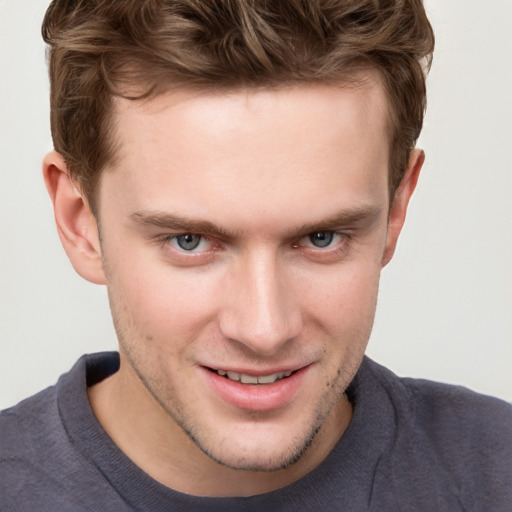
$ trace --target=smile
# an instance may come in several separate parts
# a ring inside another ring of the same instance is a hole
[[[263,373],[258,375],[256,369],[244,368],[245,372],[225,369],[214,368],[207,366],[202,366],[204,375],[211,390],[223,401],[239,410],[256,411],[266,411],[275,410],[291,403],[296,395],[303,387],[304,380],[312,368],[313,364],[302,365],[298,364],[286,369],[280,368],[281,371],[275,371],[271,373]]]
[[[227,378],[234,381],[240,382],[244,384],[271,384],[278,381],[290,376],[293,372],[291,371],[279,372],[267,375],[256,376],[254,375],[250,375],[233,371],[220,370],[212,370],[219,375]]]

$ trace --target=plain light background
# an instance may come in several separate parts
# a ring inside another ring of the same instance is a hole
[[[368,354],[401,375],[422,377],[459,384],[512,401],[512,64],[512,0],[426,0],[426,6],[436,33],[437,45],[433,68],[428,80],[429,102],[424,131],[419,144],[426,151],[426,162],[394,260],[383,272],[378,310]],[[110,317],[105,289],[83,281],[72,269],[56,235],[51,206],[41,177],[41,159],[52,146],[49,131],[48,86],[40,24],[49,0],[0,0],[0,407],[6,407],[51,384],[83,353],[116,348],[116,340]]]

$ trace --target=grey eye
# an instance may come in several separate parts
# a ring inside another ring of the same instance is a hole
[[[176,242],[178,246],[182,249],[186,251],[190,251],[196,249],[199,245],[202,239],[201,235],[197,235],[188,233],[182,235],[176,236]]]
[[[323,248],[329,246],[332,242],[335,234],[331,231],[319,231],[309,235],[309,239],[312,245],[319,248]]]

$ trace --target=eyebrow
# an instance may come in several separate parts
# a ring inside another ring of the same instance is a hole
[[[196,233],[215,236],[221,236],[227,238],[236,238],[238,233],[227,230],[215,225],[211,221],[193,219],[164,212],[157,212],[140,211],[131,213],[129,217],[139,224],[147,226],[153,226],[185,233]]]
[[[302,234],[313,233],[319,231],[324,231],[351,226],[366,225],[370,225],[377,220],[382,211],[382,207],[366,206],[346,208],[325,219],[315,222],[304,224],[296,231],[297,235]]]
[[[165,212],[141,210],[130,214],[129,217],[138,224],[145,226],[153,226],[183,233],[195,233],[231,239],[235,239],[241,237],[241,232],[226,229],[206,220],[200,220]],[[327,231],[344,227],[362,225],[371,225],[380,215],[382,208],[373,206],[361,206],[359,207],[346,208],[325,219],[301,225],[291,230],[288,236],[292,238],[319,231]]]

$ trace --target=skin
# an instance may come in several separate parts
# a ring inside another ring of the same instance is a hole
[[[116,134],[119,144],[117,159],[103,172],[99,189],[99,219],[94,218],[59,154],[52,152],[44,159],[45,180],[54,204],[59,235],[76,271],[90,281],[107,286],[120,347],[121,364],[119,372],[88,390],[93,411],[108,434],[131,459],[155,479],[179,491],[200,495],[251,495],[282,487],[310,472],[328,455],[351,421],[352,407],[343,393],[360,365],[372,328],[381,268],[391,259],[423,161],[423,152],[413,151],[405,177],[390,208],[387,177],[389,156],[385,94],[375,78],[362,87],[349,89],[314,85],[268,91],[237,91],[221,94],[172,93],[141,104],[116,99]],[[208,368],[237,370],[262,376],[278,369],[303,369],[293,394],[277,407],[249,410],[225,401],[211,385]],[[199,246],[190,251],[180,247],[186,233],[198,235]],[[310,234],[317,233],[328,243],[322,248]]]

